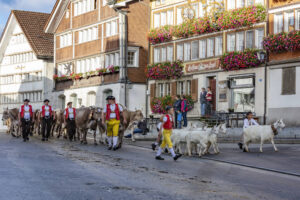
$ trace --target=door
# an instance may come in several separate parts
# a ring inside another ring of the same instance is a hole
[[[212,110],[215,111],[216,109],[216,77],[210,77],[208,78],[209,80],[209,87],[211,88],[212,94]]]

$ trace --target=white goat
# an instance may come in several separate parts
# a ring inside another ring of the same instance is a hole
[[[217,134],[219,133],[220,129],[222,129],[221,131],[225,133],[226,131],[226,126],[225,124],[221,124],[218,126],[214,126],[213,128],[199,129],[194,129],[189,132],[186,136],[186,142],[188,155],[191,156],[191,145],[194,144],[198,146],[199,151],[199,155],[200,157],[206,153],[208,152],[210,146],[212,145],[214,149],[215,153],[219,153],[219,151],[217,143]],[[202,148],[204,148],[203,154],[202,152]]]
[[[248,145],[252,142],[260,142],[260,152],[263,152],[262,147],[263,143],[266,141],[271,141],[275,151],[277,152],[278,150],[275,145],[274,140],[274,136],[278,134],[278,128],[282,129],[286,126],[285,125],[281,118],[280,120],[277,120],[274,124],[270,125],[264,125],[250,126],[246,128],[244,128],[243,133],[243,137],[244,145],[243,143],[244,149],[244,151],[249,152]]]

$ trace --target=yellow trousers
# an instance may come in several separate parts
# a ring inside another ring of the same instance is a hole
[[[119,128],[120,120],[112,119],[111,119],[105,123],[107,123],[107,136],[110,137],[117,137],[119,132]]]
[[[161,146],[162,150],[163,149],[167,146],[165,145],[168,145],[168,148],[172,148],[173,146],[172,142],[170,137],[172,133],[172,129],[170,130],[168,130],[164,129],[163,132],[163,140]]]

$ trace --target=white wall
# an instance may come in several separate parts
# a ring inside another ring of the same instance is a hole
[[[268,108],[274,108],[295,107],[300,107],[300,66],[296,67],[296,94],[292,95],[281,95],[282,81],[282,68],[272,69],[269,70],[270,77],[269,80],[269,85],[268,100],[269,98],[268,104]]]

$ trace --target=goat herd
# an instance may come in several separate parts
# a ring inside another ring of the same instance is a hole
[[[217,139],[219,134],[227,134],[228,130],[225,123],[220,124],[210,128],[205,124],[197,122],[190,122],[187,128],[179,129],[174,129],[171,138],[175,150],[181,154],[185,153],[187,155],[191,156],[194,150],[200,156],[207,154],[211,146],[216,154],[220,153],[218,146]],[[82,144],[87,144],[86,136],[88,131],[92,132],[94,136],[94,144],[97,144],[96,135],[98,129],[100,136],[99,143],[105,143],[105,139],[104,135],[106,131],[106,127],[101,122],[102,108],[82,107],[77,109],[76,122],[77,138]],[[274,141],[274,136],[278,134],[278,130],[284,129],[285,125],[282,119],[281,119],[270,125],[263,125],[251,126],[243,129],[242,139],[243,143],[241,147],[245,152],[249,151],[248,147],[250,143],[255,142],[260,143],[260,152],[262,152],[262,146],[264,142],[271,141],[275,151],[277,151]],[[135,128],[137,127],[137,122],[142,121],[144,118],[141,110],[134,111],[129,111],[124,108],[124,117],[126,117],[127,125],[121,122],[119,134],[120,139],[119,142],[119,147],[121,147],[124,133],[127,129],[132,133]],[[8,109],[3,112],[2,121],[8,128],[7,133],[15,137],[20,137],[21,132],[18,120],[18,108]],[[61,136],[67,137],[63,117],[63,110],[55,110],[55,120],[53,121],[50,136],[58,138]],[[40,135],[41,123],[38,119],[39,111],[35,111],[36,119],[32,125],[32,134]],[[134,142],[134,135],[132,134],[132,139]],[[185,152],[182,151],[185,145]]]

